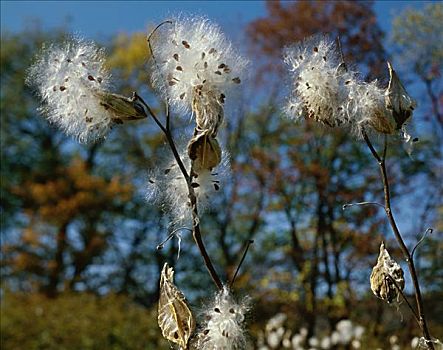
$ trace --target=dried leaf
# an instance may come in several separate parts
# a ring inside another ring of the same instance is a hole
[[[172,342],[179,345],[182,349],[187,349],[188,341],[195,327],[195,321],[191,311],[187,304],[183,294],[173,283],[174,270],[166,262],[161,273],[160,284],[160,295],[158,309],[158,323],[162,333],[163,337]]]
[[[413,111],[416,106],[416,102],[407,92],[396,73],[391,64],[388,62],[389,73],[390,75],[390,80],[387,89],[385,93],[385,100],[387,108],[392,111],[396,124],[397,129],[400,129],[403,125],[412,115]]]

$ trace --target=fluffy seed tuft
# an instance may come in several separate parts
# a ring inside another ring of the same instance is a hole
[[[249,309],[249,299],[245,298],[240,302],[236,302],[228,288],[224,287],[222,291],[218,292],[215,297],[209,308],[204,311],[203,317],[203,321],[200,332],[197,334],[195,348],[202,350],[238,350],[246,348],[247,342],[246,330],[244,328],[245,320],[245,316]]]
[[[171,24],[167,24],[161,27],[152,38],[152,47],[155,58],[153,65],[153,84],[164,96],[179,113],[194,112],[198,130],[215,137],[224,117],[224,107],[225,99],[229,99],[235,91],[247,64],[246,60],[238,54],[224,35],[219,27],[205,18],[199,17],[188,17],[181,16]]]
[[[73,37],[60,45],[52,45],[43,49],[33,66],[28,70],[27,79],[27,84],[35,88],[45,105],[41,110],[48,120],[69,135],[74,137],[81,142],[89,142],[105,136],[108,132],[112,124],[112,114],[101,104],[101,100],[96,94],[106,92],[110,86],[110,76],[104,67],[104,50],[100,49],[93,43],[78,37]]]

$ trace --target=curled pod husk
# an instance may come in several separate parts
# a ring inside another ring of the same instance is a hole
[[[391,64],[388,61],[388,67],[390,76],[390,80],[387,88],[385,92],[385,98],[386,106],[391,112],[396,124],[396,129],[399,130],[407,120],[411,117],[414,110],[416,106],[416,102],[407,92],[396,73]]]
[[[192,162],[192,170],[195,175],[199,174],[206,171],[210,171],[219,164],[221,160],[222,152],[219,144],[217,139],[205,133],[197,133],[190,141],[188,145],[188,155]]]
[[[189,340],[195,328],[195,320],[183,294],[173,283],[174,270],[166,262],[161,273],[160,284],[160,295],[158,307],[158,324],[162,332],[164,338],[178,345],[183,349],[187,349]]]
[[[371,289],[377,297],[389,303],[398,300],[399,290],[402,291],[404,287],[404,274],[400,265],[392,259],[382,241],[380,247],[380,251],[377,262],[373,269],[370,277]]]

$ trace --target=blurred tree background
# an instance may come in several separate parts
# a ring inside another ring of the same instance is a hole
[[[236,284],[236,292],[250,294],[255,302],[250,324],[252,339],[263,336],[267,320],[279,313],[287,314],[286,327],[295,333],[304,326],[309,336],[330,334],[339,320],[348,319],[365,328],[362,349],[389,348],[389,338],[395,334],[406,349],[419,330],[406,307],[390,308],[371,294],[368,277],[377,257],[380,240],[384,240],[399,262],[401,256],[382,212],[370,206],[341,210],[344,203],[382,200],[382,190],[377,167],[363,143],[340,131],[318,127],[309,121],[297,124],[281,117],[281,98],[286,84],[280,59],[282,47],[322,31],[340,38],[345,59],[356,64],[368,78],[381,77],[384,84],[387,76],[386,59],[393,59],[420,107],[411,124],[420,139],[410,158],[399,140],[392,140],[388,160],[395,206],[408,246],[413,246],[427,227],[435,227],[435,233],[422,244],[416,255],[431,331],[441,339],[443,332],[443,244],[438,232],[442,230],[441,141],[443,127],[441,78],[443,5],[435,2],[421,11],[409,10],[395,18],[390,48],[383,48],[384,34],[377,23],[371,2],[268,2],[268,15],[250,23],[247,28],[247,44],[254,70],[251,81],[226,120],[223,142],[230,153],[231,172],[211,211],[202,217],[204,239],[222,277],[232,278],[246,241],[255,239]],[[197,309],[214,291],[189,234],[183,233],[181,257],[177,262],[177,242],[168,243],[160,252],[155,247],[168,235],[168,214],[145,200],[149,170],[165,157],[165,141],[150,119],[115,129],[106,141],[91,146],[79,145],[48,125],[37,113],[38,102],[24,84],[24,75],[43,42],[64,40],[66,30],[46,32],[36,26],[19,33],[4,33],[1,48],[1,115],[2,305],[1,316],[2,348],[11,349],[169,349],[156,324],[159,273],[165,261],[177,266],[177,283]],[[108,43],[109,67],[122,95],[136,91],[159,109],[164,108],[151,89],[146,65],[149,55],[144,32],[118,35]],[[189,128],[185,118],[173,119],[177,136]],[[283,348],[283,335],[273,348]]]

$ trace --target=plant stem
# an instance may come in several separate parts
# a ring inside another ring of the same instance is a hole
[[[224,287],[216,271],[208,254],[201,236],[200,223],[197,206],[197,198],[191,183],[191,177],[188,173],[178,152],[173,138],[170,126],[170,121],[169,106],[167,106],[166,119],[166,127],[162,124],[153,111],[145,102],[145,101],[138,96],[140,100],[147,109],[148,112],[165,135],[170,148],[187,184],[192,213],[192,226],[193,238],[202,256],[208,271],[213,281],[220,290]]]
[[[219,290],[223,289],[223,285],[216,271],[206,250],[201,236],[200,225],[200,220],[198,215],[197,204],[197,200],[193,188],[189,186],[189,193],[192,209],[193,231],[193,236],[194,240],[198,247],[203,258],[208,271],[211,277]]]
[[[418,314],[418,321],[424,337],[428,341],[430,350],[434,350],[425,317],[423,303],[418,279],[413,259],[401,235],[392,212],[391,205],[391,196],[385,161],[387,148],[387,140],[385,136],[384,145],[382,156],[379,155],[373,146],[366,132],[363,130],[363,136],[366,143],[375,159],[378,161],[380,171],[383,183],[385,207],[384,205],[385,212],[396,239],[400,247],[404,257],[408,265],[409,270],[413,283]]]

